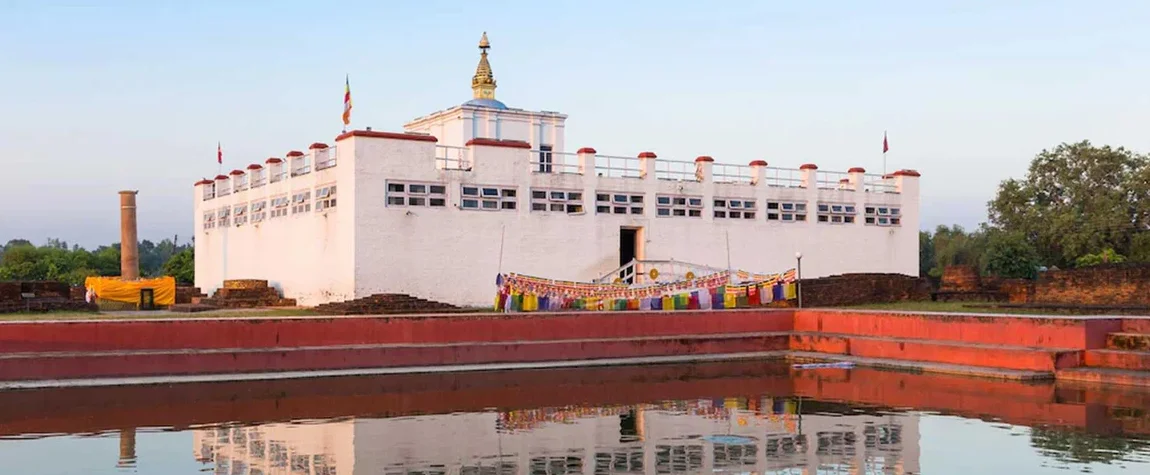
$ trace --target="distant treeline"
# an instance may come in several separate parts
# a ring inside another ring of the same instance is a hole
[[[938,278],[947,265],[974,265],[985,273],[1008,277],[1034,277],[1039,268],[1065,268],[1124,262],[1150,262],[1150,157],[1123,148],[1097,147],[1083,141],[1072,144],[1062,144],[1051,150],[1044,150],[1033,159],[1026,176],[1021,179],[1007,179],[1001,183],[995,197],[988,204],[989,221],[972,232],[957,226],[941,226],[932,232],[920,232],[920,274]]]
[[[25,239],[12,239],[0,248],[0,281],[9,280],[25,281],[40,280],[60,281],[79,286],[87,276],[120,276],[120,243],[105,245],[90,251],[77,245],[70,246],[67,242],[52,238],[38,246]],[[171,275],[180,283],[191,283],[194,279],[194,260],[192,243],[178,244],[178,237],[155,243],[149,240],[142,240],[138,245],[141,276],[150,277]]]

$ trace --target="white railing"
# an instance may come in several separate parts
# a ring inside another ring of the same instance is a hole
[[[334,167],[335,167],[337,163],[336,147],[330,147],[325,149],[326,157],[325,159],[316,163],[315,167],[316,171]]]
[[[225,186],[226,187],[221,187],[217,189],[216,196],[226,196],[231,194],[231,192],[230,188]]]
[[[437,145],[435,160],[437,169],[446,170],[452,170],[471,171],[472,165],[470,158],[470,150],[466,147],[460,147],[441,145]]]
[[[878,193],[898,193],[897,189],[892,179],[885,178],[881,175],[873,174],[866,174],[864,177],[864,191]]]
[[[803,170],[798,169],[771,167],[766,167],[764,179],[767,185],[771,187],[798,188],[803,188]]]
[[[248,184],[246,180],[242,180],[237,184],[233,188],[235,192],[244,191],[248,189]]]
[[[203,199],[204,201],[213,199],[215,197],[215,193],[213,188],[206,187],[204,190],[203,195]]]
[[[672,160],[656,159],[655,164],[655,172],[656,178],[661,180],[684,181],[701,181],[698,175],[698,168],[695,162]]]
[[[745,165],[723,164],[713,163],[712,174],[712,181],[718,183],[734,183],[749,184],[753,183],[753,176],[751,167]]]
[[[265,176],[266,172],[261,172],[257,175],[253,175],[252,181],[250,187],[255,188],[263,186],[268,182]]]
[[[816,171],[816,181],[819,189],[836,190],[854,190],[849,182],[849,174],[845,172],[823,171]]]
[[[581,174],[578,157],[576,153],[534,150],[531,150],[532,157],[529,165],[530,170],[534,173]]]
[[[595,171],[596,175],[602,177],[625,178],[638,178],[642,177],[642,169],[641,160],[636,157],[629,157],[605,155],[595,155]]]
[[[281,172],[279,173],[271,174],[269,180],[270,183],[274,183],[282,181],[287,178],[287,172]]]
[[[293,168],[291,174],[292,177],[305,175],[311,173],[311,167],[308,165],[304,165],[300,167]]]

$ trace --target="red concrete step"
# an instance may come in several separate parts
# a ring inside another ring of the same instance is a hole
[[[1150,334],[1150,318],[1127,318],[1123,320],[1122,328],[1122,332]]]
[[[1138,386],[1150,386],[1150,371],[1137,371],[1124,369],[1081,367],[1060,370],[1055,373],[1056,377],[1059,381],[1070,381],[1100,384],[1108,384]]]
[[[245,319],[195,318],[164,320],[0,322],[0,354],[15,352],[229,348],[265,348],[404,343],[422,344],[476,342],[505,342],[685,335],[723,334],[788,331],[792,329],[792,313],[788,311],[758,310],[729,310],[724,312],[702,311],[655,312],[566,312],[560,313],[468,314],[388,317],[290,317]]]
[[[844,334],[822,334],[799,332],[791,335],[790,348],[795,351],[827,353],[893,360],[914,361],[1032,371],[1053,371],[1057,369],[1081,366],[1082,352],[1078,350],[1041,348],[1005,345],[993,345],[947,341],[904,338],[875,337]]]
[[[1119,318],[1093,318],[984,315],[946,313],[821,309],[795,311],[795,331],[946,341],[994,345],[1075,349],[1102,348],[1105,344],[1107,333],[1121,331],[1123,320]]]
[[[1107,335],[1106,348],[1115,350],[1138,351],[1150,351],[1150,333],[1138,333],[1116,332]]]
[[[365,345],[282,348],[191,350],[156,350],[38,353],[20,353],[0,355],[0,381],[188,375],[200,374],[251,373],[377,368],[562,361],[667,356],[745,354],[787,350],[789,334],[780,332],[630,338],[474,343]]]
[[[1102,350],[1087,350],[1085,353],[1085,365],[1091,367],[1114,368],[1118,369],[1139,370],[1150,370],[1150,352],[1146,351]]]

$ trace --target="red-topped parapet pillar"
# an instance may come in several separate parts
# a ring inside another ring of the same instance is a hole
[[[139,280],[139,266],[136,197],[138,191],[125,191],[119,191],[121,211],[121,278],[125,280]]]

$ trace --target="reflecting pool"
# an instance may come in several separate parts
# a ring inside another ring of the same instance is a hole
[[[1150,392],[1128,388],[1068,386],[904,373],[862,368],[797,370],[778,362],[743,361],[686,365],[307,379],[237,383],[201,383],[112,388],[65,388],[0,392],[0,474],[206,473],[227,474],[550,475],[842,473],[947,474],[990,473],[1150,473]]]

